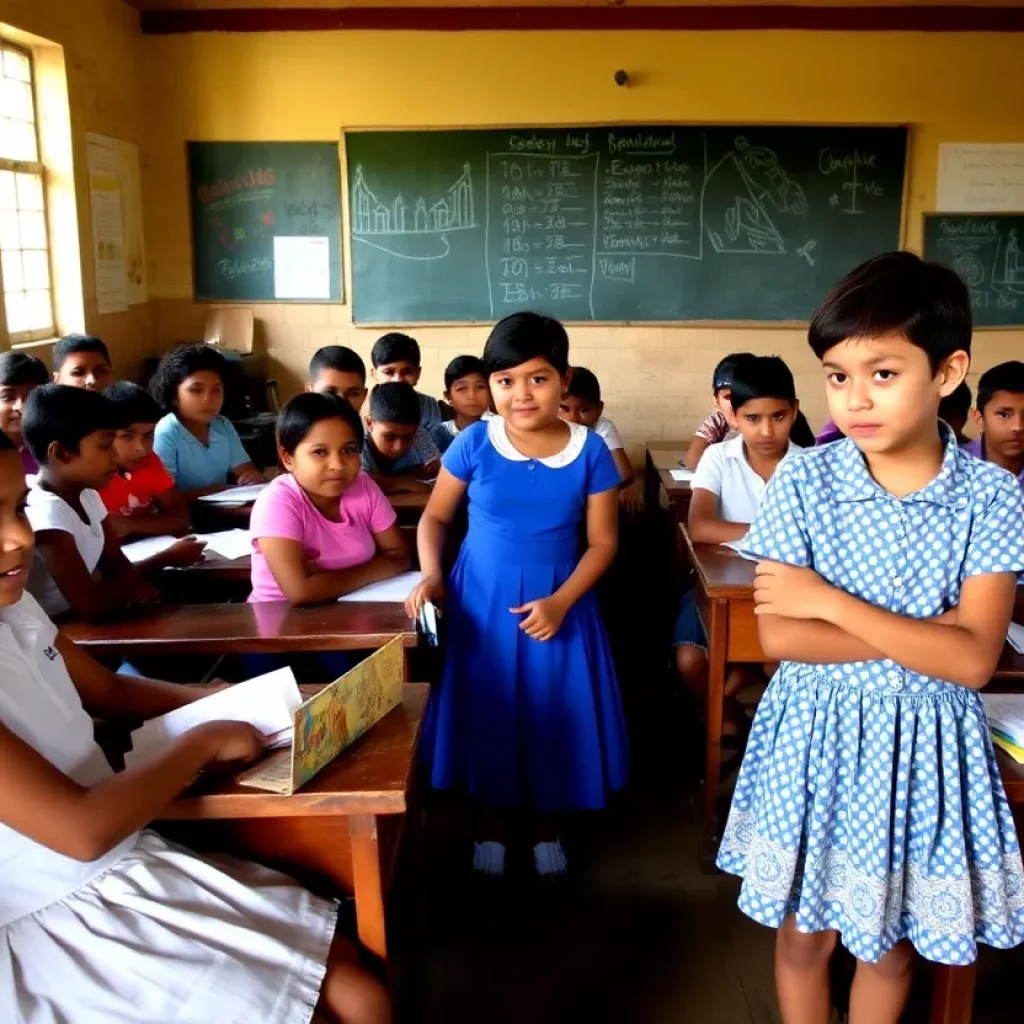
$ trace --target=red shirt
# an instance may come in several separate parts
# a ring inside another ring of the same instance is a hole
[[[174,481],[155,452],[148,457],[140,468],[128,474],[118,473],[107,487],[100,492],[100,496],[108,512],[115,515],[134,516],[150,512],[153,498],[171,489],[174,485]]]

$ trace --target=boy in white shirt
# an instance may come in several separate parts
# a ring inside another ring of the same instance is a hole
[[[708,447],[702,456],[691,483],[692,493],[687,528],[694,543],[734,544],[746,534],[769,480],[783,460],[801,449],[789,439],[799,408],[792,373],[780,357],[738,356],[732,368],[731,403],[738,432],[737,437]],[[708,657],[706,633],[697,613],[693,591],[682,600],[673,635],[677,668],[688,688],[703,699],[707,684]],[[734,698],[745,678],[742,672],[732,672],[726,682],[725,735],[740,733],[745,719]]]

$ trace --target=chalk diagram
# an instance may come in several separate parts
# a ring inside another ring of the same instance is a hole
[[[745,136],[735,138],[734,147],[708,172],[702,196],[702,210],[705,232],[716,252],[723,253],[779,255],[787,253],[786,243],[775,222],[778,216],[804,217],[808,210],[806,197],[802,188],[781,165],[775,152],[765,147],[751,146]],[[812,266],[813,243],[802,247],[799,253]],[[723,210],[721,214],[709,215],[708,209]]]
[[[351,195],[353,240],[402,259],[417,261],[443,259],[451,249],[447,233],[479,228],[475,215],[471,166],[466,162],[459,177],[439,196],[418,195],[409,202],[400,192],[387,204],[371,190],[366,182],[362,165],[357,165]]]
[[[980,226],[977,234],[941,239],[939,247],[948,250],[952,267],[970,288],[976,292],[986,290],[1007,298],[1015,306],[1017,296],[1024,297],[1024,254],[1017,236],[1017,228],[1011,228],[1005,245],[1001,235],[984,231],[984,226]]]

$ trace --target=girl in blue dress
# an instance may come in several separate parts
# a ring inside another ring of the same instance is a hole
[[[846,438],[786,460],[769,485],[743,547],[759,562],[755,596],[761,642],[767,656],[782,663],[757,713],[718,858],[719,867],[743,877],[739,907],[756,920],[777,928],[776,977],[783,1022],[825,1024],[829,1018],[828,960],[838,938],[859,960],[851,995],[850,1024],[896,1024],[909,992],[914,951],[933,961],[959,965],[975,960],[978,941],[1003,949],[1024,942],[1024,868],[978,693],[994,674],[1010,621],[1017,575],[1024,569],[1024,502],[1012,475],[961,451],[951,430],[937,419],[939,401],[958,388],[968,371],[971,330],[969,293],[953,271],[906,253],[891,253],[859,266],[837,285],[812,318],[809,340],[826,371],[829,411]]]
[[[593,588],[616,554],[618,472],[603,439],[585,428],[559,419],[560,402],[568,381],[568,338],[560,322],[532,313],[517,313],[496,324],[482,354],[497,415],[460,433],[443,457],[443,467],[419,526],[418,542],[423,581],[409,598],[409,613],[416,615],[425,600],[443,604],[448,629],[443,677],[429,707],[422,746],[435,789],[465,788],[482,809],[474,851],[474,869],[489,874],[503,873],[505,853],[503,812],[522,807],[534,813],[535,864],[540,874],[564,873],[567,863],[552,820],[557,811],[603,808],[607,795],[625,785],[628,747],[613,663]],[[469,531],[446,585],[441,570],[445,533],[465,495],[469,500]],[[588,546],[580,556],[580,533],[585,521]]]

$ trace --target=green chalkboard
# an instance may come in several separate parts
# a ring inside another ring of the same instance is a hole
[[[340,301],[342,297],[341,230],[341,176],[338,144],[331,142],[190,142],[188,148],[195,299],[202,301]]]
[[[526,307],[578,321],[805,320],[833,282],[862,259],[899,247],[907,130],[893,127],[709,127],[638,126],[346,133],[354,318],[358,323],[489,321]]]
[[[1024,213],[1012,214],[931,214],[925,216],[924,241],[924,258],[949,264],[958,272],[970,289],[973,319],[975,327],[1005,327],[1024,326]]]

